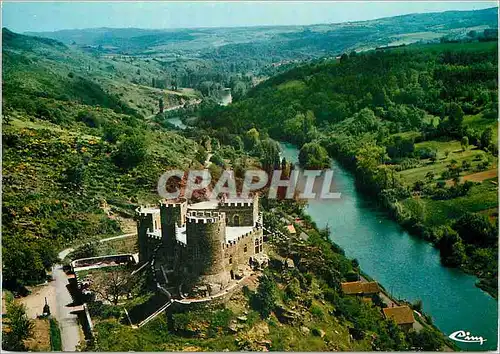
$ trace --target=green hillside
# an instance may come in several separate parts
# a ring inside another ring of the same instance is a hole
[[[497,272],[497,227],[498,213],[497,190],[497,120],[498,84],[497,42],[487,42],[417,45],[341,56],[340,60],[321,61],[298,67],[258,85],[243,99],[226,108],[200,110],[198,125],[217,136],[224,142],[233,141],[236,134],[244,137],[254,127],[274,138],[302,145],[307,143],[301,163],[316,166],[323,158],[319,145],[356,173],[358,185],[365,193],[373,195],[403,225],[413,232],[435,243],[440,248],[443,264],[460,267],[481,277],[480,286],[496,294]]]
[[[53,40],[19,35],[3,29],[3,168],[2,221],[3,275],[4,285],[14,289],[28,283],[37,283],[45,279],[45,272],[57,258],[57,251],[70,244],[80,243],[91,238],[122,233],[123,217],[130,218],[136,205],[157,200],[156,188],[158,176],[168,167],[184,167],[200,164],[194,159],[199,147],[197,143],[147,122],[138,109],[133,108],[106,84],[111,82],[120,88],[132,85],[120,74],[127,71],[107,71],[104,63]],[[142,100],[154,94],[154,105],[158,104],[158,97],[185,97],[177,93],[169,94],[164,91],[145,88],[146,92],[135,99]]]

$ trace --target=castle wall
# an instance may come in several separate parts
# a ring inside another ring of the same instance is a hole
[[[218,211],[226,213],[226,222],[227,226],[254,226],[258,218],[258,197],[254,195],[253,199],[249,199],[248,201],[234,200],[229,200],[219,203]]]
[[[155,269],[159,275],[164,274],[160,279],[165,282],[164,286],[181,286],[184,291],[194,294],[215,294],[227,287],[232,279],[239,279],[243,274],[244,269],[252,265],[255,255],[263,252],[263,232],[258,213],[258,199],[254,197],[254,201],[226,201],[214,205],[217,209],[188,209],[186,201],[171,203],[161,201],[159,209],[149,208],[138,208],[138,229],[140,262],[147,261],[155,254]],[[244,235],[226,242],[226,226],[253,226],[253,230]],[[185,238],[186,243],[176,240],[176,226],[186,225]]]
[[[139,261],[142,262],[148,261],[152,254],[153,249],[155,244],[157,244],[156,240],[151,240],[147,233],[158,229],[161,225],[159,209],[141,207],[137,209],[138,217],[137,229],[139,249]]]
[[[160,204],[161,231],[162,239],[162,243],[166,246],[161,250],[167,253],[163,255],[169,268],[172,268],[176,256],[175,249],[177,244],[176,235],[176,225],[180,226],[185,224],[186,220],[187,202],[184,199],[180,202],[171,203],[163,201]]]
[[[251,232],[232,242],[226,244],[224,248],[224,266],[227,271],[233,271],[233,275],[238,274],[240,270],[251,264],[251,259],[257,254],[263,252],[263,232],[261,228],[255,229]]]
[[[227,226],[253,226],[254,224],[253,209],[251,205],[247,206],[238,206],[222,205],[218,207],[218,211],[225,213],[226,217],[226,222]]]

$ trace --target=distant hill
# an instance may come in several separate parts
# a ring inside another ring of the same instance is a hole
[[[471,30],[483,30],[487,28],[497,28],[498,7],[486,9],[471,11],[449,11],[437,13],[412,14],[366,21],[300,26],[272,26],[225,28],[210,28],[151,30],[131,28],[104,28],[73,30],[65,30],[53,32],[29,33],[35,35],[56,39],[66,44],[70,44],[89,49],[96,47],[105,52],[114,53],[143,54],[155,54],[167,49],[181,52],[205,50],[233,45],[244,44],[250,48],[269,52],[292,49],[296,52],[301,52],[316,56],[335,53],[341,51],[359,49],[399,42],[406,43],[434,40],[446,35],[455,34],[464,34]]]
[[[137,79],[143,76],[143,81],[150,83],[149,77],[158,75],[162,72],[159,64],[153,62],[149,64],[145,63],[139,67],[133,62],[122,62],[118,63],[106,58],[100,58],[53,39],[17,34],[5,28],[2,30],[3,40],[3,87],[4,99],[14,106],[24,107],[30,96],[50,98],[63,101],[73,101],[89,105],[97,105],[111,109],[119,113],[148,116],[157,108],[159,97],[165,97],[166,105],[177,105],[182,94],[169,95],[162,91],[148,86],[140,85]]]

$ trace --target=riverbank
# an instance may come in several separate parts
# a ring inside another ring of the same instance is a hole
[[[413,191],[400,179],[396,188],[381,189],[380,182],[376,181],[374,177],[367,178],[366,175],[378,173],[378,171],[369,171],[358,164],[356,156],[344,155],[339,148],[333,144],[329,146],[329,154],[345,169],[352,174],[356,187],[363,193],[364,197],[370,198],[374,206],[383,212],[390,218],[397,223],[410,234],[423,240],[431,244],[440,252],[442,266],[459,269],[465,273],[473,275],[477,277],[476,286],[487,293],[495,299],[498,299],[498,292],[496,287],[491,285],[492,281],[496,282],[496,276],[489,275],[485,277],[485,272],[477,269],[477,265],[464,256],[467,260],[456,264],[451,262],[446,254],[453,252],[453,249],[448,249],[440,244],[442,230],[440,227],[449,226],[448,220],[442,222],[439,226],[426,221],[425,216],[425,205],[422,204],[423,197],[417,194],[416,199],[412,196]],[[472,186],[469,194],[480,193],[474,190],[480,186]],[[407,198],[396,197],[394,194],[408,194]],[[417,210],[413,210],[411,204],[417,203],[418,207],[414,206]],[[467,202],[465,199],[461,202]],[[472,246],[468,244],[466,246]]]
[[[344,249],[347,257],[357,259],[362,269],[383,284],[394,297],[406,299],[410,302],[422,301],[424,311],[430,315],[434,324],[447,335],[462,329],[489,339],[484,345],[465,343],[458,343],[461,350],[496,350],[498,304],[493,298],[475,286],[476,278],[456,269],[443,267],[440,260],[439,252],[432,245],[417,237],[413,237],[409,234],[383,211],[370,199],[361,194],[355,183],[353,175],[334,160],[332,166],[334,173],[332,190],[342,193],[341,199],[328,201],[311,200],[305,212],[315,221],[319,228],[329,227],[332,241]],[[289,161],[298,162],[298,150],[294,145],[282,143],[283,156]]]

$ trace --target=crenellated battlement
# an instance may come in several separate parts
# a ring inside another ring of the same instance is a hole
[[[219,202],[219,207],[243,207],[248,208],[253,207],[254,202],[253,201],[253,200],[244,201],[240,201],[236,200],[234,201],[228,200],[230,201],[223,201]]]
[[[177,240],[176,241],[176,245],[182,248],[186,248],[187,246],[186,244],[181,241]]]
[[[228,249],[237,246],[240,242],[252,237],[254,237],[259,228],[255,227],[253,230],[246,233],[232,240],[227,241],[223,244],[223,248],[226,249]]]
[[[161,240],[161,232],[158,230],[153,230],[153,231],[148,228],[146,232],[147,237],[153,239]]]
[[[178,198],[180,199],[172,200],[165,200],[167,199],[159,200],[160,207],[161,206],[168,208],[172,208],[179,207],[185,205],[187,205],[187,200],[184,198]]]
[[[158,214],[160,213],[160,209],[156,206],[150,205],[146,205],[148,206],[141,206],[139,207],[135,210],[137,214],[141,217],[146,217],[151,215]]]
[[[186,215],[187,223],[204,223],[202,224],[216,223],[225,220],[225,213],[221,212],[209,211],[188,211]]]

